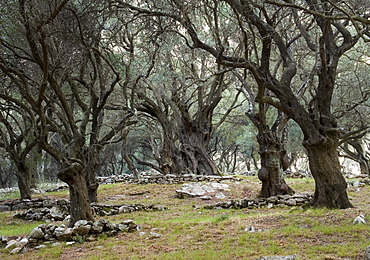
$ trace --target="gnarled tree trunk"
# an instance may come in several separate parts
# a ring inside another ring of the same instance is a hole
[[[310,145],[304,142],[304,145],[307,150],[309,161],[310,170],[315,180],[315,191],[312,205],[316,207],[341,208],[341,209],[353,207],[348,198],[346,190],[347,188],[347,184],[341,172],[337,149],[339,144],[335,141],[331,140],[324,144],[314,145]]]
[[[292,194],[295,192],[287,184],[284,179],[283,172],[284,168],[283,163],[283,159],[285,152],[282,145],[280,141],[274,133],[270,130],[261,132],[260,130],[257,138],[260,146],[261,168],[258,173],[258,177],[262,182],[262,187],[259,196],[267,198],[267,197],[285,194]]]
[[[210,138],[210,131],[202,131],[194,127],[190,127],[186,126],[179,137],[182,145],[180,150],[178,154],[178,157],[175,161],[176,165],[175,167],[179,169],[183,172],[189,172],[200,175],[221,175],[215,163],[207,151],[207,147],[209,144]]]
[[[65,167],[62,171],[58,172],[58,178],[64,182],[68,184],[69,188],[70,200],[70,220],[69,225],[73,227],[73,224],[79,220],[93,220],[92,212],[90,206],[88,198],[88,190],[86,185],[86,181],[83,167],[80,163],[74,162],[69,165],[70,166]]]

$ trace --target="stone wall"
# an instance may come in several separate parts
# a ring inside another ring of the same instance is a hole
[[[247,208],[249,209],[265,207],[271,208],[277,206],[300,206],[310,202],[314,196],[310,194],[295,194],[293,195],[280,195],[274,196],[267,198],[245,199],[237,200],[222,201],[212,204],[204,206],[205,209],[216,209],[220,208],[229,209],[238,209]]]
[[[26,211],[14,213],[14,217],[17,218],[34,221],[66,221],[69,219],[65,219],[69,216],[69,201],[65,200],[58,200],[54,201],[49,199],[35,199],[31,200],[17,200],[6,202],[0,209],[5,210],[24,210]],[[141,203],[135,204],[114,204],[92,203],[91,206],[94,216],[106,216],[132,212],[137,211],[162,211],[167,209],[166,207],[150,204],[145,204]]]
[[[110,184],[114,183],[123,182],[139,184],[181,184],[187,182],[200,182],[204,181],[209,182],[238,181],[243,180],[235,176],[229,175],[222,176],[202,175],[187,174],[183,175],[175,175],[171,174],[167,175],[157,174],[141,174],[139,179],[135,179],[130,175],[122,175],[118,176],[118,175],[106,177],[97,177],[99,184]]]
[[[1,237],[1,242],[6,244],[5,251],[11,254],[23,253],[29,249],[27,248],[40,248],[46,246],[42,244],[46,242],[67,241],[79,242],[90,241],[94,241],[99,235],[104,234],[110,236],[114,236],[121,232],[133,232],[137,231],[137,225],[131,220],[126,220],[120,223],[111,223],[106,220],[102,219],[95,222],[82,220],[76,222],[73,227],[68,227],[63,224],[59,226],[52,224],[42,224],[32,230],[29,236],[25,237],[21,237],[14,239],[9,239],[5,237]]]

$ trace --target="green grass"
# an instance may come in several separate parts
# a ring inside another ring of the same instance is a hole
[[[353,219],[360,214],[370,216],[369,199],[370,186],[362,187],[359,192],[350,190],[353,203],[357,208],[342,210],[314,209],[310,208],[294,207],[230,210],[223,209],[213,210],[206,210],[201,207],[207,203],[198,199],[175,199],[175,191],[182,185],[139,185],[119,183],[99,186],[99,200],[104,203],[114,202],[109,199],[119,194],[126,197],[114,203],[152,203],[168,207],[168,210],[159,212],[136,212],[106,217],[109,221],[118,222],[128,219],[133,219],[141,228],[145,235],[139,237],[139,232],[131,233],[123,233],[115,237],[101,236],[97,241],[91,242],[77,243],[72,246],[65,246],[64,242],[60,246],[54,247],[50,246],[39,251],[33,250],[22,255],[12,256],[0,251],[0,257],[4,259],[88,259],[92,260],[101,259],[203,259],[255,259],[263,256],[296,254],[299,260],[314,259],[361,259],[365,248],[370,244],[370,224],[352,224]],[[40,223],[35,223],[12,219],[12,212],[0,213],[0,235],[16,235],[27,234]],[[242,182],[239,190],[234,187],[228,195],[234,199],[245,197],[244,188],[254,196],[259,193],[259,183],[256,177],[247,177],[248,181]],[[314,187],[313,179],[288,179],[289,184],[297,192],[312,192]],[[160,233],[161,237],[152,239],[147,237],[150,232]],[[254,226],[257,232],[250,232],[243,230],[248,226]],[[66,196],[66,192],[51,193],[53,197]],[[129,195],[142,191],[150,191],[142,195]]]
[[[3,212],[1,213],[0,214],[0,236],[13,236],[26,235],[30,233],[35,227],[43,223],[44,222],[28,222],[17,219],[13,219],[11,216],[11,213],[7,212]]]

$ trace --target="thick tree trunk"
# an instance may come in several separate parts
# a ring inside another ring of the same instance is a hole
[[[86,181],[83,168],[80,163],[74,162],[69,166],[64,169],[58,173],[58,178],[64,182],[68,184],[69,188],[70,200],[70,219],[69,226],[73,226],[76,221],[81,220],[93,220],[92,212],[90,206],[88,198],[88,190],[86,185]]]
[[[276,137],[276,135],[270,131],[263,131],[262,133],[260,132],[258,136],[258,141],[260,145],[261,164],[261,168],[258,173],[258,176],[262,183],[262,187],[259,196],[265,198],[278,195],[287,194],[292,194],[295,192],[288,185],[284,180],[283,171],[283,157],[285,154],[282,145]]]
[[[184,168],[185,167],[187,171],[199,175],[220,175],[216,165],[210,156],[207,152],[205,147],[197,146],[192,146],[186,145],[181,153],[181,160],[177,160],[177,168]]]
[[[180,139],[182,144],[181,149],[177,153],[176,159],[174,160],[175,166],[180,172],[187,173],[191,173],[199,175],[220,175],[220,172],[217,167],[215,163],[207,151],[207,147],[209,143],[209,131],[205,131],[203,132],[192,127],[188,127],[186,131],[182,132],[179,139]]]
[[[20,194],[21,199],[31,199],[31,177],[30,173],[23,169],[23,170],[18,169],[17,177]]]
[[[340,167],[338,151],[337,150],[338,147],[337,142],[326,141],[328,142],[314,145],[310,145],[304,142],[304,145],[307,150],[309,161],[310,170],[315,180],[315,191],[312,206],[316,207],[339,208],[341,209],[353,207],[348,198],[346,188],[347,190],[347,184],[341,172]]]

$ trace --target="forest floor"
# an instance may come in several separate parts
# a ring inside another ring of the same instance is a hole
[[[99,202],[116,204],[129,203],[150,203],[167,207],[167,211],[153,212],[136,212],[104,217],[112,222],[120,222],[130,218],[142,229],[133,233],[122,233],[114,237],[103,236],[92,242],[84,242],[68,245],[62,243],[56,246],[50,245],[39,250],[30,249],[27,253],[11,256],[0,250],[0,259],[57,259],[61,260],[84,259],[177,259],[205,259],[256,259],[263,256],[283,255],[296,255],[298,259],[364,259],[365,248],[370,245],[370,224],[354,224],[353,220],[360,214],[370,217],[370,186],[358,187],[350,187],[348,191],[351,201],[355,208],[340,210],[316,209],[297,207],[280,207],[253,209],[204,209],[203,205],[216,203],[218,200],[204,201],[198,198],[180,199],[176,198],[176,190],[181,188],[181,184],[163,185],[156,184],[142,185],[119,183],[99,186]],[[243,177],[245,180],[235,183],[229,183],[230,189],[226,199],[256,198],[261,185],[256,177]],[[17,226],[18,235],[29,233],[34,227],[41,224],[12,219],[13,212],[0,213],[0,236],[3,230]],[[298,193],[307,192],[313,193],[315,182],[311,179],[287,179],[287,183]],[[68,198],[67,192],[45,194],[52,199]],[[255,226],[256,232],[245,231],[247,226]],[[150,235],[151,232],[158,235]]]

